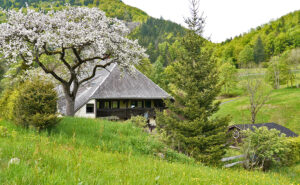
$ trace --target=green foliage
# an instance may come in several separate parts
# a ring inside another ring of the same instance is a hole
[[[39,129],[43,129],[54,125],[58,123],[58,119],[56,114],[57,110],[57,97],[56,92],[54,89],[54,85],[51,83],[42,79],[42,78],[35,77],[32,81],[28,80],[22,83],[20,83],[14,87],[6,89],[2,94],[0,101],[0,116],[4,119],[13,121],[17,124],[27,127],[31,126]]]
[[[145,117],[141,116],[132,116],[128,122],[130,122],[137,127],[141,128],[145,128],[147,124],[147,121]]]
[[[264,46],[263,44],[260,36],[259,35],[256,41],[254,46],[253,51],[254,60],[257,64],[263,62],[265,59],[265,55]]]
[[[246,66],[246,64],[247,64],[254,61],[254,52],[252,48],[248,45],[246,46],[245,46],[243,50],[239,53],[238,62],[239,60],[239,65],[242,66]]]
[[[272,57],[269,63],[266,77],[267,79],[273,87],[275,89],[279,89],[281,85],[285,85],[286,83],[288,87],[289,83],[291,87],[293,87],[295,80],[296,76],[293,72],[297,67],[298,64],[291,55],[294,53],[289,51],[288,51],[286,52],[280,56],[276,56]]]
[[[137,66],[135,66],[139,71],[149,78],[151,78],[151,76],[153,72],[153,66],[148,58],[143,58]]]
[[[105,12],[107,16],[112,17],[116,17],[119,19],[121,19],[126,21],[143,22],[148,18],[147,14],[141,10],[124,4],[122,1],[118,0],[81,0],[83,1],[75,0],[13,0],[15,1],[0,0],[0,4],[2,8],[6,9],[11,8],[21,8],[26,6],[26,2],[29,6],[39,9],[42,9],[48,11],[52,9],[56,10],[61,9],[65,6],[66,2],[73,6],[79,6],[98,7]]]
[[[249,170],[256,169],[268,170],[273,166],[277,166],[286,165],[288,158],[288,154],[290,151],[286,138],[284,134],[280,134],[280,131],[274,129],[270,129],[270,130],[266,127],[262,127],[258,128],[253,126],[253,130],[249,129],[243,132],[243,140],[242,151],[245,156],[245,160],[244,167]]]
[[[16,88],[10,87],[9,87],[2,92],[0,100],[0,117],[7,120],[13,120],[15,116],[14,113],[15,105],[16,107],[15,103],[19,95],[19,93]]]
[[[13,111],[14,115],[14,119],[13,119],[16,124],[21,125],[26,127],[31,126],[40,129],[42,129],[53,126],[58,123],[57,112],[57,95],[53,84],[45,80],[41,77],[34,77],[33,79],[25,81],[26,82],[22,83],[18,89],[18,95],[14,103],[14,109]]]
[[[132,33],[129,38],[138,39],[140,45],[146,48],[148,52],[146,52],[149,56],[151,63],[153,63],[158,60],[158,57],[161,57],[164,66],[169,65],[173,61],[176,56],[176,51],[173,50],[179,48],[174,48],[173,43],[177,44],[179,42],[175,43],[178,38],[184,35],[185,29],[181,26],[173,22],[162,19],[157,19],[150,17],[150,18]]]
[[[189,30],[180,42],[184,49],[184,53],[180,55],[181,57],[177,62],[172,63],[167,72],[168,78],[172,87],[172,95],[175,99],[175,103],[167,101],[168,110],[163,113],[158,113],[157,118],[158,128],[166,135],[168,143],[175,149],[188,155],[193,157],[197,160],[207,164],[216,164],[225,153],[226,131],[228,122],[227,118],[209,119],[210,116],[218,110],[218,103],[214,104],[215,97],[220,93],[220,86],[218,82],[218,72],[214,62],[210,58],[211,51],[204,47],[206,40]]]
[[[154,83],[158,84],[158,85],[166,90],[167,88],[166,89],[167,84],[166,79],[167,81],[167,77],[166,77],[164,72],[165,70],[163,66],[163,60],[161,56],[160,55],[158,59],[153,65],[153,70],[151,74],[151,77],[150,77],[153,81]]]
[[[224,42],[218,45],[214,53],[215,57],[228,59],[229,57],[236,65],[239,60],[240,54],[245,48],[248,45],[253,46],[254,52],[254,60],[258,63],[269,60],[273,56],[282,54],[285,51],[295,48],[300,47],[300,39],[299,35],[300,31],[300,12],[299,10],[283,16],[280,18],[258,27],[255,29],[251,29],[251,31],[238,36],[233,39]]]
[[[232,90],[233,89],[236,87],[237,81],[237,70],[235,66],[229,62],[225,62],[217,69],[219,69],[220,77],[220,83],[221,83],[223,88],[222,89],[222,94],[228,96]]]
[[[289,138],[288,140],[288,144],[290,151],[288,155],[288,164],[293,165],[297,163],[298,162],[300,162],[300,137],[295,137],[297,138]]]

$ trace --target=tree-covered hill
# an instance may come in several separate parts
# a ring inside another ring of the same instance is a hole
[[[184,34],[185,28],[180,25],[167,20],[152,18],[140,9],[125,4],[120,0],[34,0],[16,0],[12,1],[4,0],[0,0],[0,6],[5,9],[12,8],[18,8],[25,7],[27,2],[29,6],[39,9],[49,10],[53,8],[56,9],[61,9],[68,3],[74,6],[80,6],[97,7],[106,12],[107,16],[114,17],[130,22],[139,22],[140,26],[133,31],[130,36],[133,39],[138,39],[140,44],[147,49],[147,53],[152,64],[156,62],[156,66],[167,66],[175,60],[180,48],[178,38]],[[278,55],[289,49],[300,47],[300,11],[295,11],[275,20],[251,30],[247,33],[242,34],[232,39],[228,39],[222,43],[216,44],[214,56],[221,61],[230,61],[237,65],[252,62],[260,63],[269,61],[271,56]],[[136,26],[139,24],[133,24]]]
[[[26,6],[26,3],[30,6],[37,8],[41,8],[45,10],[50,9],[53,7],[57,9],[61,8],[67,4],[67,3],[73,6],[81,6],[98,7],[102,10],[106,12],[107,16],[114,17],[116,17],[123,20],[137,22],[145,22],[148,17],[148,15],[143,11],[139,9],[125,4],[120,0],[16,0],[12,1],[6,0],[0,0],[0,6],[5,9],[12,8],[21,8]]]
[[[237,64],[241,64],[249,62],[254,62],[258,63],[263,62],[267,62],[271,56],[281,55],[284,51],[298,47],[300,47],[300,10],[287,14],[278,19],[257,27],[258,28],[252,29],[247,33],[242,34],[232,39],[228,39],[224,42],[220,44],[218,48],[215,52],[215,56],[223,60],[227,61],[231,61]]]
[[[172,49],[174,50],[176,48],[172,48],[172,45],[178,38],[178,37],[183,36],[185,32],[185,28],[180,25],[162,18],[158,19],[149,17],[145,23],[144,23],[131,34],[131,37],[139,40],[139,44],[146,48],[149,55],[150,60],[153,64],[161,55],[164,65],[168,65],[172,59]]]

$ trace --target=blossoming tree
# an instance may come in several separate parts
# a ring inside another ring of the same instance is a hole
[[[138,45],[137,41],[131,41],[125,37],[129,32],[124,23],[116,19],[106,17],[105,13],[96,8],[76,7],[67,6],[66,9],[59,11],[51,11],[47,13],[41,12],[37,12],[29,8],[17,11],[13,10],[5,11],[7,19],[5,23],[0,24],[0,52],[8,63],[12,64],[20,61],[29,66],[38,66],[46,73],[52,75],[62,86],[66,101],[66,114],[70,116],[74,115],[74,107],[76,95],[81,84],[85,83],[94,77],[98,69],[105,68],[111,64],[116,62],[124,69],[131,69],[132,65],[137,64],[142,57],[147,57],[144,53],[144,49]]]

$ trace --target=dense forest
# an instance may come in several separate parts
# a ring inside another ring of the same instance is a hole
[[[139,40],[139,44],[146,48],[147,48],[147,52],[150,60],[153,64],[159,57],[163,62],[164,66],[168,65],[174,58],[173,54],[175,49],[173,44],[179,37],[184,35],[185,30],[182,26],[167,20],[162,19],[164,18],[157,19],[150,17],[145,22],[131,34],[131,38]]]
[[[252,29],[247,33],[242,34],[232,39],[228,39],[222,43],[218,44],[218,48],[215,52],[215,56],[224,61],[230,61],[237,65],[242,65],[249,62],[261,63],[262,62],[268,62],[271,57],[281,54],[288,50],[295,48],[300,47],[300,11],[296,11],[283,16],[278,19],[257,27],[258,28]]]
[[[105,12],[106,12],[107,16],[114,17],[116,17],[123,20],[129,21],[140,22],[144,22],[149,17],[146,13],[139,9],[126,5],[120,0],[58,0],[16,0],[12,1],[4,0],[0,0],[0,6],[5,9],[14,8],[18,8],[25,7],[26,3],[30,6],[41,9],[45,10],[49,10],[53,8],[55,9],[59,9],[66,5],[67,4],[69,4],[73,6],[81,6],[98,7]]]

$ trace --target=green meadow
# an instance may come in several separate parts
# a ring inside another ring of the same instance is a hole
[[[275,122],[284,126],[299,134],[300,134],[300,101],[299,97],[300,93],[300,88],[283,88],[285,89],[272,90],[269,99],[259,112],[257,116],[256,122],[259,123]],[[231,124],[238,124],[251,123],[250,119],[251,117],[249,109],[249,98],[246,96],[242,96],[233,98],[221,101],[226,102],[220,106],[220,110],[216,114],[216,116],[230,115],[232,120]]]
[[[33,130],[20,128],[8,122],[4,121],[0,121],[0,184],[24,184],[28,185],[43,184],[148,184],[267,184],[299,184],[300,180],[300,164],[291,167],[278,169],[268,172],[253,171],[253,172],[246,171],[238,167],[231,169],[227,169],[220,167],[206,167],[183,155],[172,151],[155,136],[147,134],[139,128],[134,127],[131,123],[121,122],[111,122],[103,120],[99,120],[75,118],[69,118],[67,117],[62,119],[61,123],[56,127],[50,130],[39,132]],[[8,164],[12,158],[20,158],[20,164]]]

